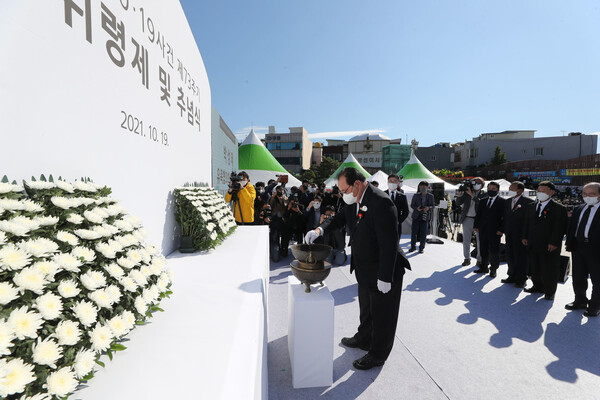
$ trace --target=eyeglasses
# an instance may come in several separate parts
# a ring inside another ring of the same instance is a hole
[[[339,188],[341,193],[348,194],[352,192],[352,190],[353,186],[351,185],[346,188],[348,189],[342,190],[338,185],[338,189]],[[348,191],[349,189],[350,191],[350,192]]]

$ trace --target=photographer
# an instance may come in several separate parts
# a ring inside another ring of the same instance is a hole
[[[271,208],[271,215],[269,227],[270,227],[271,253],[272,259],[277,262],[282,252],[281,241],[283,227],[283,218],[286,212],[287,197],[285,195],[283,186],[277,186],[273,195],[269,201],[269,204]]]
[[[409,252],[416,251],[416,242],[418,238],[420,244],[419,249],[419,253],[423,253],[426,241],[429,221],[430,220],[435,203],[433,194],[428,193],[429,185],[428,181],[421,181],[418,186],[418,192],[413,197],[411,201],[412,215],[411,238],[411,245]]]
[[[306,210],[306,231],[312,230],[319,226],[321,222],[321,217],[322,213],[321,211],[322,199],[320,196],[316,196],[313,201],[310,202]]]
[[[338,186],[334,186],[330,191],[326,191],[323,200],[322,206],[324,207],[329,206],[333,206],[336,213],[340,212],[340,211],[344,204],[342,200],[342,195],[339,190]]]
[[[245,171],[241,171],[236,176],[233,172],[230,178],[229,189],[225,196],[225,202],[232,202],[232,206],[236,223],[239,225],[253,224],[254,220],[254,201],[256,197],[256,192],[254,187],[249,181],[249,176]]]
[[[305,218],[302,209],[303,209],[298,200],[298,196],[292,196],[289,200],[284,214],[281,240],[280,253],[282,257],[287,257],[288,253],[288,248],[290,240],[295,233],[298,244],[302,243],[305,224]]]
[[[254,209],[258,211],[258,215],[256,219],[255,220],[255,225],[268,225],[271,223],[272,211],[271,207],[269,204],[265,204],[259,209]]]
[[[298,190],[298,200],[301,205],[306,209],[307,209],[310,202],[314,199],[314,195],[310,190],[309,182],[306,180],[302,180],[302,184]]]
[[[256,197],[254,201],[254,208],[255,212],[262,210],[264,205],[268,202],[268,198],[266,195],[265,190],[265,186],[264,182],[257,182],[255,185]],[[258,224],[258,221],[256,217],[255,220],[255,224]]]
[[[459,187],[455,201],[455,206],[462,206],[462,211],[458,220],[462,225],[464,262],[461,264],[465,266],[471,265],[471,249],[470,249],[475,219],[477,215],[477,210],[479,205],[479,201],[486,196],[485,192],[482,190],[484,181],[481,177],[477,177],[472,180],[463,182]],[[481,258],[479,234],[476,232],[477,254],[477,266],[481,267]]]

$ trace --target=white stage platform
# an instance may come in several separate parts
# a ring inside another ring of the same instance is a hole
[[[127,336],[130,340],[123,343],[128,349],[115,355],[113,362],[103,357],[106,367],[99,370],[87,386],[76,392],[71,398],[84,400],[179,399],[268,399],[266,330],[268,280],[269,276],[268,243],[268,227],[240,227],[220,246],[208,253],[183,254],[176,252],[168,256],[168,265],[175,273],[172,296],[161,303],[164,313],[156,313],[149,324],[135,329]]]

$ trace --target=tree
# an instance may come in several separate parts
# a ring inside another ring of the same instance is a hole
[[[501,150],[500,146],[496,146],[495,150],[494,151],[494,155],[491,160],[489,164],[490,166],[494,166],[503,164],[507,162],[506,154]]]
[[[321,183],[328,179],[339,167],[342,163],[329,157],[323,157],[322,162],[318,165],[314,165],[310,168],[315,172],[315,183]]]
[[[316,175],[312,168],[307,170],[303,170],[297,177],[298,179],[302,181],[306,180],[310,182],[311,183],[316,183]]]

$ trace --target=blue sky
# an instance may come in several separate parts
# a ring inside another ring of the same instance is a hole
[[[415,139],[425,146],[440,142],[459,142],[486,132],[535,128],[537,136],[555,136],[574,131],[593,133],[600,131],[600,1],[572,1],[396,0],[373,1],[309,0],[246,1],[180,0],[205,63],[211,87],[213,104],[234,132],[243,137],[253,125],[258,133],[265,132],[268,125],[275,125],[278,132],[288,132],[288,127],[304,126],[315,141],[331,138],[348,138],[356,133],[379,132],[392,138]]]

